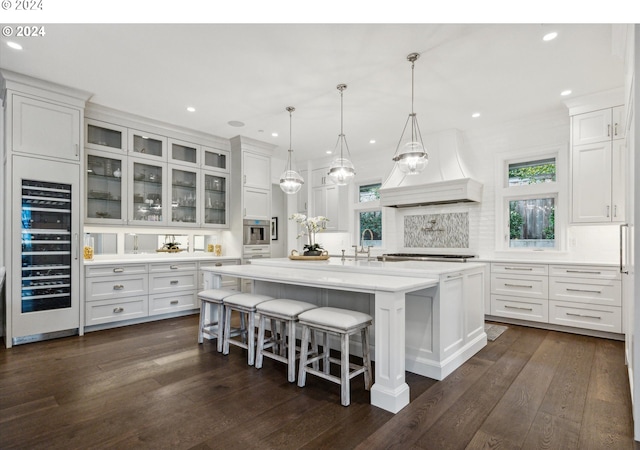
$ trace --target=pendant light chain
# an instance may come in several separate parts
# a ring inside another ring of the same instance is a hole
[[[299,191],[304,183],[304,180],[299,173],[293,170],[292,159],[293,150],[292,145],[292,112],[295,111],[295,107],[290,106],[285,108],[289,113],[290,122],[289,137],[289,145],[287,162],[285,165],[285,170],[280,178],[280,188],[287,194],[294,194]]]
[[[292,169],[292,151],[293,153],[292,146],[292,112],[296,109],[293,107],[287,107],[287,111],[289,112],[290,120],[289,139],[290,143],[288,153],[288,170],[291,171]]]

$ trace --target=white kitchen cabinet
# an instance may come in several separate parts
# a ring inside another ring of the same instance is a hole
[[[127,214],[126,207],[126,182],[128,171],[125,153],[106,152],[89,148],[86,152],[85,181],[85,223],[108,224],[123,225],[126,221]]]
[[[243,183],[244,187],[261,189],[271,191],[270,158],[260,153],[256,153],[249,151],[244,151],[243,154],[242,168],[243,172]]]
[[[167,225],[167,194],[166,190],[167,168],[167,163],[156,163],[143,159],[128,157],[128,224]]]
[[[304,183],[301,188],[296,194],[296,208],[297,212],[303,214],[307,215],[308,211],[309,199],[309,185],[311,184],[311,180],[308,177],[308,172],[305,170],[301,170],[299,173],[303,179]]]
[[[271,216],[271,192],[266,190],[255,188],[243,188],[244,206],[243,218],[249,219],[266,220],[270,220]]]
[[[571,119],[572,135],[572,146],[590,144],[609,141],[613,139],[624,139],[624,134],[625,126],[623,122],[624,118],[624,106],[618,106],[611,108],[607,108],[587,113],[574,115]]]
[[[12,126],[11,143],[11,151],[72,161],[80,161],[81,146],[81,110],[51,101],[43,100],[17,94],[11,94],[12,98],[11,122]]]
[[[167,137],[145,131],[133,129],[128,129],[128,150],[131,155],[135,155],[136,157],[148,159],[156,161],[167,161]]]
[[[218,267],[230,265],[240,265],[242,260],[236,259],[221,259],[223,260],[209,261],[200,261],[198,266],[199,270],[198,277],[199,277],[198,284],[198,290],[210,289],[211,287],[205,285],[205,273],[202,269],[208,267]],[[240,280],[235,277],[230,277],[222,276],[222,288],[227,289],[240,291]]]
[[[543,264],[499,263],[491,263],[491,315],[502,317],[548,323],[548,266]]]
[[[210,147],[202,146],[201,166],[205,169],[224,172],[229,174],[229,168],[230,156],[229,152],[224,150],[216,149]]]
[[[192,310],[197,308],[197,289],[198,283],[197,262],[177,262],[173,263],[154,263],[149,265],[149,315],[153,315],[162,314],[187,310]]]
[[[624,138],[623,107],[620,106],[572,116],[571,184],[571,218],[573,223],[596,223],[623,222],[625,218],[625,182],[626,150]]]
[[[113,152],[126,152],[128,131],[126,127],[101,121],[85,118],[85,148]]]
[[[197,206],[201,203],[199,198],[201,181],[200,177],[201,173],[198,169],[181,166],[170,165],[168,172],[169,176],[170,196],[169,200],[171,213],[169,221],[170,225],[177,226],[196,226],[200,225],[201,221],[202,208]]]
[[[312,199],[312,206],[309,213],[310,216],[323,216],[329,219],[325,226],[328,231],[342,231],[347,229],[348,225],[348,195],[347,186],[338,186],[332,183],[327,175],[328,168],[313,169],[311,177]]]
[[[195,167],[200,166],[201,146],[196,144],[169,138],[168,141],[169,155],[169,162],[171,163]]]
[[[199,206],[202,211],[200,223],[202,227],[223,228],[229,228],[229,187],[228,176],[220,173],[202,170],[202,176],[205,182],[201,183],[202,189],[199,198]]]

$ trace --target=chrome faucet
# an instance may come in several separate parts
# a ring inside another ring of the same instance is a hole
[[[357,245],[353,245],[355,254],[355,260],[359,259],[358,258],[358,254],[367,254],[367,260],[371,259],[370,258],[370,253],[371,247],[372,246],[368,245],[366,251],[364,248],[364,237],[367,231],[368,233],[369,231],[370,239],[372,241],[374,236],[372,230],[368,229],[364,229],[361,235],[360,243],[360,247],[359,250]]]

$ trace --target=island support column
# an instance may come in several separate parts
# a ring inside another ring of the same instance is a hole
[[[410,402],[409,387],[405,381],[405,292],[387,292],[375,291],[375,373],[374,384],[371,389],[371,401],[373,405],[394,413],[398,412]]]

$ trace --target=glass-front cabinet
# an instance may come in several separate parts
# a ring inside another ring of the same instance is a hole
[[[88,149],[86,159],[86,206],[85,210],[87,223],[104,223],[123,224],[126,220],[125,196],[126,188],[122,181],[126,179],[127,168],[124,162],[124,155],[120,156],[117,154]]]
[[[143,131],[129,129],[129,153],[138,157],[146,158],[156,160],[162,160],[166,161],[167,138],[163,136],[157,135]]]
[[[204,204],[202,224],[205,226],[220,228],[224,228],[228,227],[228,203],[229,195],[228,190],[227,177],[224,175],[203,171],[203,176],[204,180],[203,185],[203,193],[201,196]]]
[[[120,152],[126,150],[127,128],[120,126],[104,122],[91,119],[85,119],[86,131],[85,135],[86,141],[86,147],[99,150]]]
[[[208,147],[202,147],[202,167],[206,169],[223,171],[228,173],[229,171],[228,160],[229,162],[229,152],[222,150],[212,148]]]
[[[198,212],[198,195],[199,175],[197,170],[183,167],[179,168],[173,165],[170,169],[171,208],[171,215],[170,222],[172,225],[189,226],[195,226],[199,223]]]
[[[128,216],[130,224],[167,224],[165,194],[166,164],[153,164],[144,160],[129,158],[128,176],[129,190],[128,188],[129,201]]]
[[[195,167],[197,167],[199,163],[200,150],[200,146],[191,143],[170,139],[169,138],[168,143],[170,151],[169,154],[169,163],[176,163],[182,165],[189,165]]]

